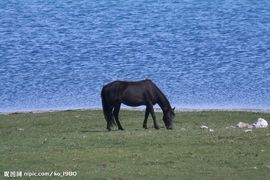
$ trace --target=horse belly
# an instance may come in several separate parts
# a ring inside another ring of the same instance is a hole
[[[146,104],[146,101],[144,97],[141,93],[137,92],[129,93],[131,92],[126,92],[126,94],[125,92],[121,98],[121,102],[126,105],[129,106],[134,106],[132,107],[144,105]]]
[[[131,99],[127,98],[123,98],[125,99],[122,99],[122,103],[128,106],[133,106],[134,107],[138,106],[145,105],[144,101],[142,99],[138,98]]]

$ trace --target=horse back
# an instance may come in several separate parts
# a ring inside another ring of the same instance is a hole
[[[141,81],[114,81],[108,84],[103,87],[102,92],[104,94],[111,100],[109,101],[118,101],[128,105],[134,105],[134,106],[147,104],[147,103],[151,102],[151,103],[155,104],[157,100],[157,92],[156,85],[150,80],[143,80]]]

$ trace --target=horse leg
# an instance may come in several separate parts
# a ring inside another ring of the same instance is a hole
[[[115,120],[119,130],[124,130],[122,126],[121,125],[120,121],[119,120],[119,113],[121,104],[120,103],[118,104],[114,107],[113,114],[115,118]]]
[[[114,108],[110,107],[106,110],[106,116],[107,126],[107,130],[110,131],[111,131],[111,127],[112,127],[114,119],[113,121],[113,117],[112,110]]]
[[[145,129],[149,129],[147,127],[147,121],[149,114],[149,108],[150,107],[146,106],[145,116],[143,124],[143,128]]]
[[[159,129],[159,127],[156,121],[156,118],[155,113],[153,107],[153,105],[149,105],[150,110],[149,108],[153,121],[154,127],[155,129]]]

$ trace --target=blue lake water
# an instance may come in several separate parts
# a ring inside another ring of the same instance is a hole
[[[0,112],[9,111],[48,109],[82,108],[101,107],[100,92],[103,85],[114,80],[138,80],[148,78],[153,80],[165,93],[173,106],[181,108],[261,108],[270,109],[270,0],[223,0],[219,1],[177,0],[69,0],[6,0],[0,2]]]

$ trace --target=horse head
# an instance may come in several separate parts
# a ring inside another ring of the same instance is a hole
[[[165,112],[163,116],[163,120],[167,129],[172,129],[172,123],[175,116],[174,109],[175,111],[175,107],[173,108],[171,108]]]

